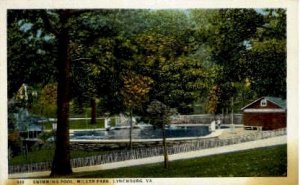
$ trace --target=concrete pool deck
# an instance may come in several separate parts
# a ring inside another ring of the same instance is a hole
[[[206,149],[195,151],[170,155],[169,156],[170,161],[200,157],[203,157],[212,155],[229,153],[252,149],[265,147],[279,145],[287,143],[287,136],[277,136],[279,137],[274,137],[266,139],[259,140],[242,143],[213,148]],[[163,162],[164,159],[163,156],[155,156],[157,157],[152,157],[140,159],[130,160],[118,162],[85,167],[73,168],[73,172],[75,173],[92,171],[112,169],[148,164]],[[50,175],[50,171],[42,171],[44,172],[21,173],[10,174],[8,178],[23,178],[44,177]],[[222,137],[230,137],[230,132],[228,135]],[[231,134],[239,134],[237,130],[236,133]]]
[[[183,141],[192,140],[203,139],[216,138],[220,138],[222,139],[228,137],[232,137],[248,133],[258,132],[254,130],[244,130],[242,126],[243,125],[235,125],[235,127],[233,130],[230,128],[221,129],[217,129],[209,134],[204,136],[194,137],[185,137],[171,138],[167,138],[168,141]],[[129,138],[127,139],[70,139],[70,143],[117,143],[125,143],[129,142]],[[143,143],[150,142],[160,142],[162,141],[161,137],[156,139],[133,139],[132,142],[134,143],[138,143],[145,142]],[[106,129],[71,129],[70,132],[71,136],[74,132],[79,131],[103,131]],[[198,124],[193,124],[193,126],[206,126],[208,125]],[[180,125],[175,125],[178,126],[182,126]],[[231,125],[227,125],[225,126],[229,126]],[[182,125],[185,126],[187,125]]]
[[[185,137],[171,138],[167,138],[168,141],[182,141],[189,140],[213,138],[222,136],[225,133],[230,133],[229,135],[234,134],[232,135],[236,135],[236,130],[237,131],[239,131],[237,133],[243,133],[247,132],[247,131],[243,129],[243,125],[236,124],[235,127],[234,132],[231,132],[231,128],[228,128],[232,125],[226,124],[220,126],[222,126],[228,127],[226,128],[217,129],[209,134],[204,136],[194,137]],[[129,142],[129,138],[127,139],[70,139],[70,142],[93,143],[124,143]],[[106,131],[106,129],[104,128],[98,128],[96,129],[70,129],[70,136],[71,136],[75,133],[73,132],[82,131]],[[158,139],[133,139],[132,141],[133,143],[148,142],[159,142],[163,139],[160,138],[156,138]],[[175,124],[172,126],[182,127],[186,126],[190,127],[197,126],[210,126],[210,124]],[[142,127],[149,127],[152,125],[146,125]],[[255,131],[250,131],[253,132]]]

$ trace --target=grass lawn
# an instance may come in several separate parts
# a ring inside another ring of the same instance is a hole
[[[47,149],[41,149],[43,150],[36,151],[32,151],[28,153],[27,158],[26,157],[24,154],[16,156],[9,160],[9,165],[27,164],[31,163],[35,163],[48,161],[52,161],[54,154],[54,148],[53,150]],[[93,156],[109,152],[107,151],[87,151],[71,150],[71,158],[78,158],[82,157]]]
[[[279,176],[287,176],[287,144],[278,146],[255,149],[245,151],[226,154],[221,154],[207,157],[197,158],[185,160],[181,160],[170,162],[170,166],[169,169],[164,169],[162,163],[157,164],[145,165],[108,170],[89,172],[76,173],[70,176],[72,178],[117,178],[126,177],[130,178],[139,177],[256,177]]]
[[[69,121],[70,129],[91,129],[100,128],[104,128],[104,119],[97,119],[96,122],[97,120],[96,124],[90,124],[90,120],[89,119],[87,120],[71,120]]]

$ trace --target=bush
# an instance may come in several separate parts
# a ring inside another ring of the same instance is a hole
[[[22,146],[22,142],[20,138],[19,132],[15,131],[14,131],[8,134],[8,147],[10,150],[10,157],[15,156],[21,153]]]

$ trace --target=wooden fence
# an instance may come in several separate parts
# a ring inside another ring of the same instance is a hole
[[[204,149],[224,146],[242,143],[252,141],[264,139],[279,136],[286,135],[286,129],[277,129],[279,130],[257,132],[245,135],[238,136],[226,139],[215,139],[217,138],[195,140],[191,142],[168,146],[168,155],[179,153],[194,151]],[[156,146],[158,147],[140,148],[131,150],[115,151],[111,153],[104,154],[96,156],[92,156],[88,157],[71,159],[71,163],[73,168],[87,166],[99,165],[109,163],[124,161],[134,159],[140,159],[150,157],[159,156],[163,155],[163,150],[162,146]],[[22,173],[26,172],[47,171],[51,169],[51,162],[40,162],[42,163],[37,163],[22,165],[17,165],[9,166],[9,173]]]

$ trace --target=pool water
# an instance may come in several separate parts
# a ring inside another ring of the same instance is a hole
[[[96,139],[94,140],[103,139],[128,139],[129,137],[129,129],[123,129],[117,130],[113,129],[115,130],[103,131],[75,131],[71,137],[71,139]],[[204,136],[210,134],[209,127],[207,126],[171,126],[173,127],[166,128],[166,137],[169,138],[174,138],[195,137]],[[149,126],[147,127],[140,128],[136,129],[133,129],[132,136],[133,139],[157,139],[162,138],[162,130],[160,129],[154,129],[153,127]]]

